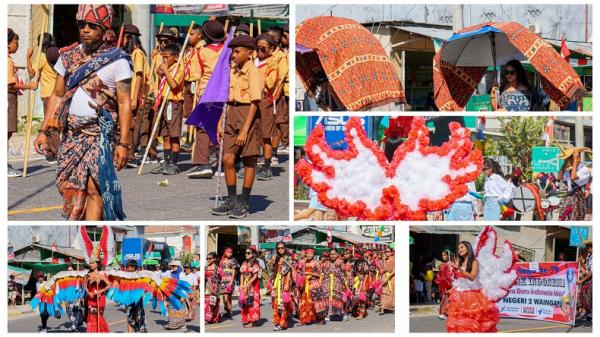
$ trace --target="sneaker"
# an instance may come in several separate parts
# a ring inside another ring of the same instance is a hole
[[[224,175],[224,171],[218,172],[219,171],[215,171],[213,177],[224,177],[225,173]]]
[[[191,152],[192,148],[192,144],[185,142],[187,143],[183,143],[180,148],[181,148],[181,152]]]
[[[249,215],[249,208],[247,203],[238,202],[235,206],[235,208],[229,212],[229,218],[242,219]]]
[[[257,159],[257,165],[260,166],[264,165],[265,160],[264,157],[260,157],[258,158]]]
[[[42,329],[41,328],[40,333],[47,333],[47,329]]]
[[[241,168],[237,175],[238,179],[244,179],[245,175],[245,169],[242,168],[242,170]]]
[[[274,166],[279,164],[278,157],[275,157],[275,156],[271,158],[271,166]]]
[[[11,164],[8,164],[8,169],[7,174],[8,172],[8,177],[11,178],[19,177],[23,174],[21,172],[13,168]]]
[[[330,316],[328,316],[325,318],[325,322],[329,322],[330,320]]]
[[[127,168],[137,168],[139,165],[137,160],[135,159],[131,159],[130,161],[129,159],[126,165]]]
[[[167,175],[175,175],[180,173],[180,170],[177,164],[169,163],[170,164],[166,164],[162,172],[162,174]]]
[[[266,169],[267,168],[264,168],[260,170],[260,172],[256,175],[256,179],[260,181],[267,181],[272,179],[274,177],[270,168]]]
[[[235,203],[228,200],[226,202],[219,206],[215,208],[211,209],[211,214],[215,215],[224,216],[229,214],[236,207]]]
[[[277,153],[282,154],[289,154],[289,147],[285,146],[287,147],[279,147],[277,151]]]
[[[211,177],[213,173],[211,168],[209,164],[205,164],[201,165],[197,165],[192,168],[186,175],[190,178],[211,178]]]
[[[145,164],[158,164],[159,162],[158,158],[155,156],[148,156],[146,159]],[[140,158],[140,163],[143,158],[144,157]]]
[[[348,315],[346,314],[344,315],[343,316],[342,321],[345,322],[349,320]]]
[[[277,325],[275,325],[273,329],[273,331],[280,331],[281,329],[282,328]]]
[[[76,326],[75,325],[71,325],[70,331],[71,329],[72,332],[76,332],[77,330]]]
[[[55,157],[46,157],[45,162],[49,165],[53,165],[57,163],[57,158]]]
[[[447,316],[443,315],[438,315],[438,318],[442,320],[446,320]]]
[[[164,169],[165,169],[166,165],[164,163],[160,163],[159,165],[154,168],[150,171],[153,174],[162,174]]]

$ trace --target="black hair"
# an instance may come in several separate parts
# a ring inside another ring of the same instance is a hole
[[[216,260],[218,257],[216,253],[217,252],[212,251],[214,252],[209,252],[207,255],[207,257],[212,257]]]
[[[362,258],[354,262],[353,268],[356,275],[357,274],[367,274],[369,271],[369,265],[367,261],[364,259]]]
[[[180,48],[178,44],[172,43],[168,43],[170,44],[165,45],[165,47],[161,50],[168,53],[172,55],[178,55],[180,52]]]
[[[276,33],[281,37],[283,37],[284,32],[282,27],[276,26],[272,26],[267,29],[268,32],[272,32]]]
[[[140,49],[146,56],[146,52],[142,45],[142,43],[139,37],[139,36],[132,34],[124,34],[127,38],[127,44],[123,44],[123,50],[130,54],[134,51],[135,47],[136,48]]]
[[[192,30],[197,31],[202,33],[203,31],[202,25],[196,24],[194,24],[192,28]]]
[[[256,41],[258,44],[258,41],[262,40],[266,42],[270,46],[277,48],[278,44],[272,37],[267,34],[260,34],[260,35],[256,37]]]
[[[402,138],[398,137],[388,137],[385,142],[384,145],[384,153],[388,162],[391,162],[393,158],[395,152],[397,148],[401,145],[403,141]]]
[[[9,44],[14,40],[19,40],[19,36],[13,29],[9,28],[8,29],[8,36],[7,43]]]
[[[277,268],[278,265],[280,260],[283,256],[287,255],[287,249],[285,250],[283,254],[280,254],[278,250],[276,249],[275,260],[274,268]],[[282,245],[286,248],[287,248],[286,244],[282,241],[278,241],[276,245],[276,248],[279,246]]]
[[[470,273],[472,269],[473,262],[475,258],[475,256],[471,243],[467,241],[462,241],[458,243],[457,247],[457,251],[458,253],[458,246],[463,245],[467,248],[467,265],[465,269],[466,271]],[[463,266],[462,265],[466,259],[458,254],[458,258],[459,266]]]
[[[127,268],[133,267],[134,268],[137,270],[138,265],[137,261],[133,260],[129,260],[127,263]]]
[[[496,161],[489,157],[488,157],[484,159],[483,167],[485,168],[487,167],[492,168],[492,172],[501,176],[503,176],[503,173],[500,166]]]
[[[53,37],[50,33],[44,33],[42,40],[42,52],[44,52],[50,47],[55,47],[56,45],[56,43]],[[38,45],[39,43],[40,36],[38,35],[37,40]]]
[[[526,87],[531,94],[533,91],[531,85],[527,76],[525,70],[520,61],[513,59],[505,64],[505,67],[510,66],[515,69],[517,78],[517,83],[522,85]],[[500,92],[502,92],[506,89],[507,83],[504,76],[501,78]]]

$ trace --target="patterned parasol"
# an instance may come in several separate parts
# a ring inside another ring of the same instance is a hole
[[[398,76],[392,63],[378,39],[359,23],[350,19],[328,16],[320,16],[305,20],[296,27],[296,43],[301,46],[296,52],[296,69],[307,91],[314,91],[315,87],[327,79],[346,110],[362,110],[393,102],[405,102],[405,95]]]
[[[543,88],[547,95],[563,109],[568,105],[569,101],[576,99],[585,93],[585,88],[576,72],[569,64],[549,43],[520,24],[515,22],[485,23],[465,28],[453,35],[442,47],[435,56],[433,61],[434,77],[434,100],[440,111],[450,111],[463,110],[473,92],[489,66],[502,64],[511,59],[528,60],[531,64],[540,74]]]

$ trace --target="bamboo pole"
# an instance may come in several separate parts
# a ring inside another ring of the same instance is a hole
[[[27,175],[29,152],[32,129],[33,120],[33,111],[35,102],[35,98],[38,90],[30,91],[29,96],[28,108],[27,113],[27,125],[26,132],[25,149],[25,153],[23,165],[23,170],[22,177],[26,177]],[[38,57],[35,70],[36,74],[34,78],[37,81],[39,81],[41,72],[40,69],[42,47],[43,43],[43,36],[47,29],[48,21],[48,17],[44,15],[44,18],[39,37],[39,41],[37,53]],[[38,89],[40,88],[38,83]]]
[[[159,109],[156,120],[153,127],[152,132],[148,141],[148,146],[147,146],[140,166],[137,174],[141,175],[142,170],[150,149],[159,125],[165,105],[168,100],[168,96],[170,93],[170,86],[166,85],[166,92],[163,96],[163,100]],[[194,21],[191,21],[184,43],[180,51],[176,65],[175,72],[170,75],[175,76],[179,67],[189,40],[190,33],[195,23]]]
[[[258,35],[261,35],[262,33],[262,26],[261,21],[259,18],[257,22],[258,30]]]
[[[124,28],[124,24],[123,22],[121,26],[117,43],[116,48],[121,48],[122,43],[123,43]]]

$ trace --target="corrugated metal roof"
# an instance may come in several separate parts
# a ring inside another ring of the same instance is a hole
[[[233,5],[229,5],[229,10],[228,14],[232,15],[250,17],[253,13],[254,17],[268,18],[274,18],[287,19],[289,16],[289,6],[286,4],[241,4]]]
[[[369,238],[363,237],[363,236],[348,232],[344,232],[335,230],[330,230],[332,238],[333,237],[335,237],[352,243],[361,244],[373,243],[373,240]],[[322,233],[327,233],[327,229],[318,228],[318,227],[311,226],[310,229],[312,229]]]
[[[593,47],[591,42],[582,42],[566,41],[567,46],[569,50],[574,51],[581,54],[592,57],[593,55]],[[548,38],[544,38],[547,42],[555,46],[560,48],[562,41],[560,40],[552,39]]]
[[[420,35],[426,37],[434,38],[444,40],[444,41],[450,38],[453,34],[452,28],[450,26],[448,29],[432,27],[412,26],[400,26],[394,25],[393,28],[411,33]]]
[[[427,225],[421,226],[414,226],[410,226],[410,232],[433,234],[460,234],[464,233],[475,234],[479,234],[484,226],[471,226],[473,225],[465,226],[431,226]],[[505,230],[496,226],[494,229],[500,234],[505,231]]]

